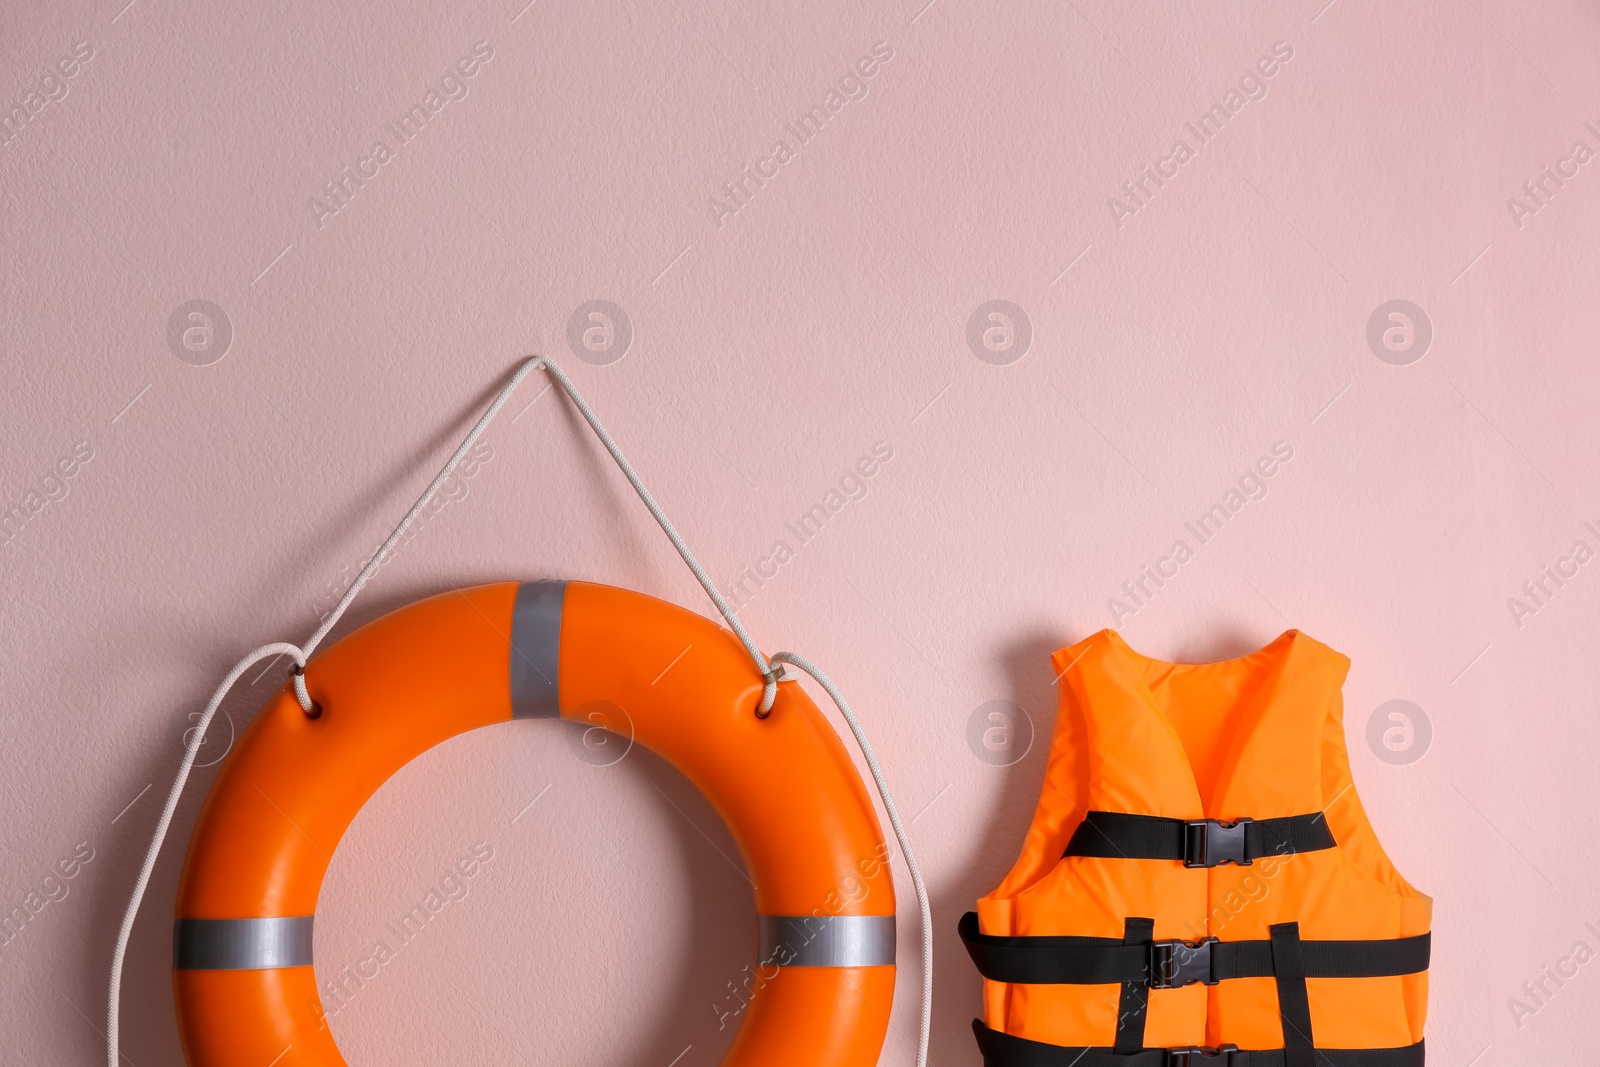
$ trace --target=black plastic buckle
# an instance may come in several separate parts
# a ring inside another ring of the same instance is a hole
[[[1212,945],[1218,942],[1217,937],[1209,937],[1202,940],[1191,942],[1179,940],[1153,942],[1150,947],[1149,987],[1153,989],[1177,988],[1198,982],[1208,985],[1215,985],[1221,980],[1212,977]]]
[[[1246,827],[1254,821],[1249,818],[1241,818],[1230,823],[1210,819],[1185,822],[1183,866],[1190,868],[1209,868],[1224,864],[1251,865],[1252,861],[1246,858]]]
[[[1193,1046],[1167,1049],[1167,1067],[1195,1067],[1199,1064],[1216,1065],[1220,1067],[1231,1067],[1240,1051],[1236,1045],[1225,1044],[1217,1047]]]

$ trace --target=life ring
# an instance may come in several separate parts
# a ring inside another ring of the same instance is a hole
[[[798,684],[781,683],[770,717],[756,717],[763,679],[733,634],[698,615],[639,593],[583,582],[504,582],[440,594],[390,613],[340,640],[307,665],[304,681],[322,713],[310,718],[287,686],[260,711],[218,775],[193,833],[176,902],[174,985],[180,1033],[190,1067],[334,1067],[345,1063],[322,1016],[311,956],[313,915],[329,858],[360,807],[401,766],[454,734],[514,719],[559,716],[580,722],[597,707],[625,711],[637,742],[664,756],[702,790],[730,827],[752,877],[760,929],[759,986],[723,1067],[867,1067],[878,1062],[894,989],[895,903],[887,849],[867,791],[838,736]]]

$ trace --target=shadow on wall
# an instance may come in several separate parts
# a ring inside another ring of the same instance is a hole
[[[1071,642],[1054,631],[1038,630],[999,650],[1008,685],[1007,699],[1023,708],[1033,721],[1034,741],[1024,757],[1010,766],[984,767],[985,776],[997,777],[999,793],[967,864],[943,877],[933,895],[935,974],[934,1014],[929,1059],[943,1067],[977,1067],[981,1062],[971,1029],[971,1019],[982,1016],[982,982],[955,930],[962,914],[975,908],[977,898],[991,891],[1007,873],[1020,851],[1042,787],[1056,711],[1056,689],[1050,655]],[[901,982],[917,981],[909,966]],[[908,1021],[907,1029],[914,1033],[914,1023]]]
[[[661,790],[662,803],[678,810],[663,813],[678,851],[688,859],[690,915],[662,917],[675,925],[687,919],[687,944],[693,947],[679,959],[679,971],[667,979],[672,994],[647,1027],[648,1033],[637,1035],[633,1042],[638,1051],[620,1067],[712,1067],[719,1062],[738,1031],[734,1023],[719,1028],[715,1006],[730,999],[729,983],[740,978],[758,956],[756,912],[750,884],[738,849],[724,822],[699,790],[663,758],[644,748],[620,763]],[[736,870],[729,858],[740,863]]]

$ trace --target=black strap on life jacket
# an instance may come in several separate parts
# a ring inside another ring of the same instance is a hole
[[[1210,819],[1188,820],[1119,812],[1088,811],[1069,842],[1063,856],[1174,860],[1183,862],[1186,867],[1213,867],[1227,863],[1246,865],[1264,857],[1330,849],[1337,845],[1322,813],[1258,820],[1243,818],[1229,822]]]
[[[1117,1024],[1114,1041],[1114,1051],[1125,1054],[1137,1052],[1143,1048],[1150,986],[1139,978],[1130,976],[1121,983]],[[1153,936],[1154,919],[1146,917],[1130,917],[1125,920],[1124,946],[1140,947],[1149,944]]]
[[[1269,925],[1284,1047],[1284,1067],[1317,1067],[1306,981],[1307,975],[1297,921]]]
[[[1061,1046],[1025,1039],[987,1028],[980,1020],[973,1020],[973,1027],[986,1067],[1293,1067],[1287,1049],[1242,1050],[1228,1044],[1219,1048],[1198,1047],[1146,1049],[1127,1055],[1108,1047]],[[1424,1042],[1392,1048],[1337,1049],[1311,1048],[1316,1067],[1424,1067]]]
[[[1002,936],[981,934],[977,913],[969,912],[961,918],[957,929],[980,974],[993,981],[1017,984],[1115,984],[1141,983],[1151,988],[1175,988],[1199,982],[1210,985],[1230,979],[1278,977],[1275,940],[1220,941],[1215,936],[1198,941],[1129,941],[1126,932],[1124,938],[1076,936]],[[1404,975],[1425,971],[1429,966],[1431,934],[1392,939],[1348,940],[1299,940],[1296,926],[1296,939],[1304,978],[1364,978]]]
[[[974,1029],[987,1067],[1423,1067],[1423,1043],[1389,1049],[1323,1049],[1315,1046],[1306,982],[1308,978],[1360,978],[1412,974],[1428,969],[1431,935],[1395,939],[1302,941],[1296,921],[1269,926],[1269,940],[1223,942],[1214,936],[1197,941],[1154,941],[1151,919],[1127,918],[1123,938],[1063,936],[997,936],[981,934],[975,912],[961,919],[959,931],[979,971],[989,980],[1019,984],[1119,984],[1121,989],[1114,1047],[1059,1046],[993,1031],[974,1019]],[[1337,845],[1322,813],[1258,820],[1186,820],[1119,812],[1089,811],[1070,839],[1063,857],[1171,860],[1192,868],[1210,868],[1225,864],[1248,865],[1261,858],[1332,849]],[[1142,1048],[1149,990],[1252,977],[1272,977],[1276,983],[1284,1045],[1278,1049],[1244,1050],[1233,1047]]]

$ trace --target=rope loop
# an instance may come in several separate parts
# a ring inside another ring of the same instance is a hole
[[[292,683],[296,697],[306,717],[313,720],[320,719],[323,710],[321,705],[312,700],[307,689],[304,665],[297,663],[292,672]]]
[[[852,708],[840,689],[823,670],[796,653],[781,651],[770,658],[774,665],[790,664],[810,675],[828,693],[853,733],[879,793],[892,828],[906,862],[916,895],[921,923],[922,972],[921,995],[921,1015],[917,1061],[917,1067],[926,1067],[933,1006],[933,933],[930,901],[919,864],[912,850],[909,838],[874,750]]]

